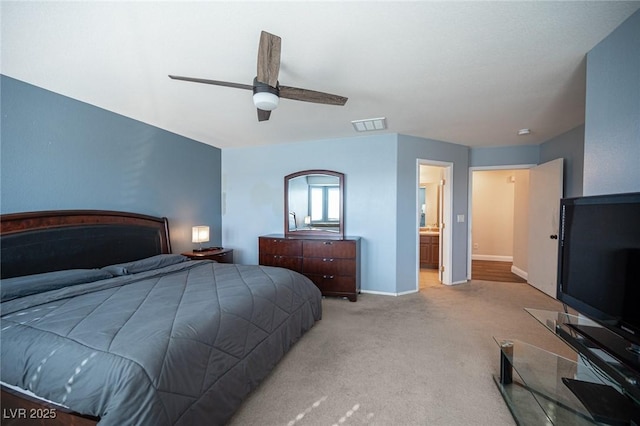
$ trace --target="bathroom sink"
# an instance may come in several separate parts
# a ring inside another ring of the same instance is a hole
[[[424,228],[420,228],[420,234],[429,235],[438,235],[439,233],[439,229],[435,227],[428,227]]]

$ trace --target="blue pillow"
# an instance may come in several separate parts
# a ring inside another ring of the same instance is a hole
[[[1,280],[0,285],[0,298],[2,302],[25,296],[79,284],[92,282],[113,277],[113,275],[106,270],[94,269],[71,269],[11,278]]]
[[[162,254],[130,262],[106,266],[101,269],[107,271],[115,276],[127,275],[139,273],[168,266],[186,261],[188,258],[179,254]]]

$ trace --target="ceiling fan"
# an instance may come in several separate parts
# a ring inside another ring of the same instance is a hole
[[[332,94],[299,88],[279,85],[278,76],[280,66],[281,38],[262,30],[259,44],[257,66],[257,75],[253,81],[253,85],[197,78],[169,75],[172,79],[252,90],[254,104],[257,109],[258,121],[265,121],[269,119],[272,110],[276,109],[281,98],[317,103],[342,106],[347,102],[348,98]]]

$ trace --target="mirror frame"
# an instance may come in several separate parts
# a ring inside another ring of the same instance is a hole
[[[302,236],[312,235],[339,238],[344,238],[345,221],[344,212],[344,174],[339,172],[327,170],[304,170],[287,175],[284,179],[284,233],[285,237]],[[338,232],[333,232],[320,229],[310,230],[299,230],[291,231],[289,228],[290,213],[289,208],[289,182],[291,179],[308,175],[323,175],[321,174],[337,177],[339,181],[339,188],[340,192],[339,201],[339,215],[340,219]]]

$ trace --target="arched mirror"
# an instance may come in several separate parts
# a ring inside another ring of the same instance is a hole
[[[309,235],[344,236],[344,217],[343,213],[344,181],[344,173],[325,170],[307,170],[298,172],[285,176],[285,215],[284,222],[285,236],[289,236],[305,234]]]

